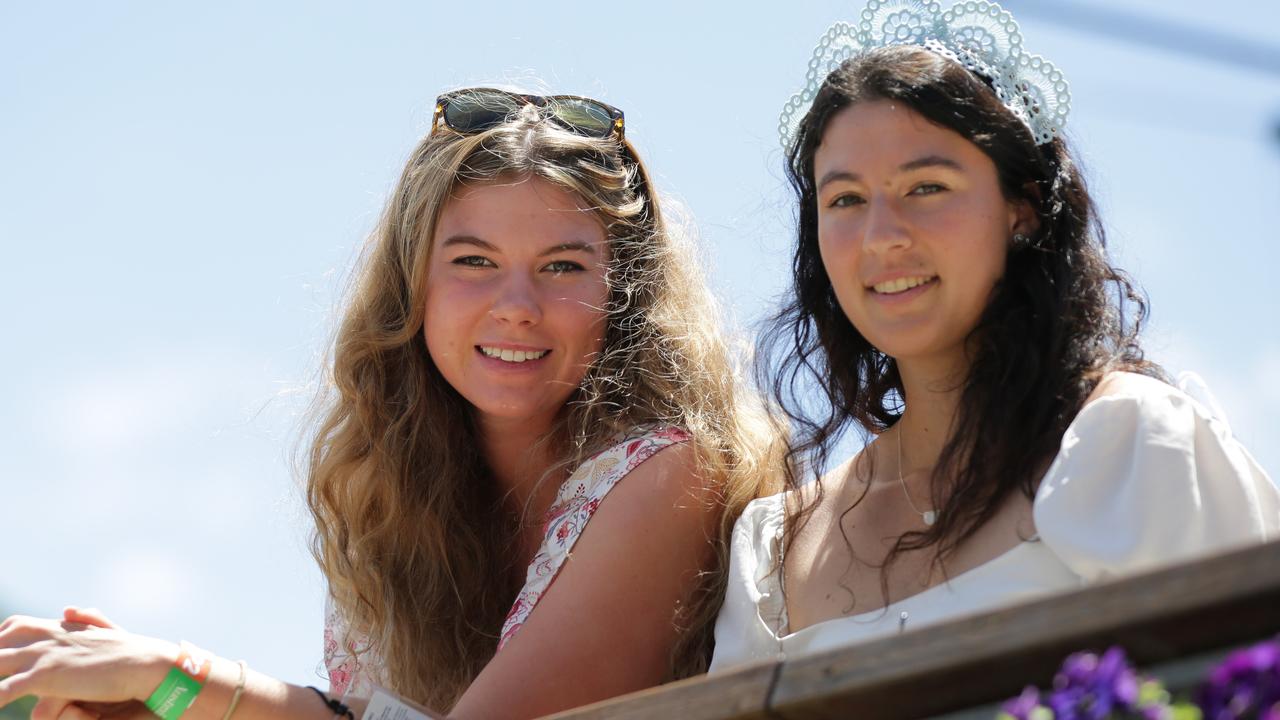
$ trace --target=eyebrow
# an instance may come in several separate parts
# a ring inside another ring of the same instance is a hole
[[[539,253],[538,257],[543,257],[564,252],[584,252],[593,255],[597,254],[595,248],[589,243],[577,241],[558,244]]]
[[[489,242],[471,235],[457,235],[449,237],[442,241],[441,246],[443,248],[459,245],[470,245],[489,252],[500,253],[500,249],[496,246]],[[544,257],[564,252],[584,252],[595,256],[596,250],[589,242],[573,241],[558,244],[550,247],[539,253],[537,257]]]
[[[928,155],[904,163],[898,167],[898,172],[908,172],[930,167],[941,167],[956,170],[963,170],[962,166],[956,161],[940,155]],[[816,189],[820,190],[829,183],[841,180],[855,182],[861,179],[859,175],[853,172],[836,170],[826,173],[817,184]]]
[[[490,243],[474,236],[466,235],[457,235],[449,237],[442,241],[441,246],[443,248],[459,245],[471,245],[492,252],[496,252],[497,248]]]
[[[907,162],[899,167],[899,172],[906,172],[928,167],[942,167],[957,170],[963,170],[962,166],[956,161],[946,157],[937,155],[931,155]]]

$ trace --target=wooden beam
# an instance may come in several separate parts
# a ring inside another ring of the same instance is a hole
[[[1029,684],[1047,687],[1063,658],[1073,651],[1121,645],[1135,664],[1148,665],[1260,638],[1280,631],[1280,543],[1272,543],[1142,575],[1100,584],[1021,605],[956,620],[893,637],[789,661],[783,667],[770,705],[783,718],[848,717],[852,711],[861,719],[923,717],[1012,696]]]
[[[713,676],[702,676],[679,681],[557,714],[549,717],[579,720],[607,719],[612,720],[647,720],[655,718],[677,720],[765,720],[771,716],[764,714],[769,692],[781,667],[779,663],[768,662],[749,666]]]
[[[1020,605],[953,620],[891,637],[778,663],[765,663],[711,676],[690,679],[555,715],[562,719],[679,717],[694,720],[742,720],[762,718],[899,718],[924,717],[1010,697],[1029,684],[1047,687],[1063,658],[1072,651],[1121,645],[1137,665],[1149,665],[1267,637],[1280,631],[1280,545],[1279,541],[1141,575],[1104,583]]]

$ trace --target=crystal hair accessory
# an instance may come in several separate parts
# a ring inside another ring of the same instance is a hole
[[[985,0],[960,1],[944,12],[933,0],[869,0],[857,23],[836,22],[821,39],[809,63],[806,86],[786,103],[779,119],[779,132],[784,151],[790,147],[799,125],[826,77],[846,60],[876,48],[894,45],[917,45],[958,62],[967,69],[989,80],[1001,102],[1030,129],[1037,144],[1047,144],[1062,133],[1070,106],[1069,86],[1060,70],[1043,58],[1023,51],[1021,33],[1011,14],[996,3]]]

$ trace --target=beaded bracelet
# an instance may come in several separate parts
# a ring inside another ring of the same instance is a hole
[[[351,720],[355,720],[354,713],[344,704],[337,699],[329,698],[324,692],[313,686],[306,687],[316,693],[329,709],[333,712],[335,717],[345,717]]]

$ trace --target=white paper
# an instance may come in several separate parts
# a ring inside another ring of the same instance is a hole
[[[375,687],[373,694],[362,716],[362,720],[440,720],[441,716],[437,716],[414,704],[399,698],[391,692],[379,687]]]

